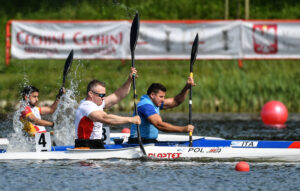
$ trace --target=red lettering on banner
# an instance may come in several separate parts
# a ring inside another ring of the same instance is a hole
[[[123,42],[123,33],[121,32],[115,35],[85,35],[80,32],[76,32],[73,36],[73,42],[77,45],[81,46],[82,45],[106,46],[114,44],[122,44]]]
[[[98,47],[100,48],[82,48],[81,51],[82,53],[87,54],[93,54],[98,53],[102,55],[112,55],[116,53],[116,51],[114,47],[110,48],[104,48]]]
[[[50,54],[57,54],[59,53],[57,49],[47,49],[39,48],[25,47],[24,50],[25,52],[30,53],[45,54],[45,53]]]
[[[65,44],[65,37],[64,33],[58,36],[44,36],[34,35],[28,34],[23,31],[19,31],[16,36],[17,42],[18,44],[23,45],[33,45],[31,46],[43,45],[60,44],[60,45]]]
[[[173,159],[178,158],[180,157],[182,153],[156,153],[158,154],[154,153],[148,153],[148,157],[161,158],[166,158],[171,159],[171,158]]]

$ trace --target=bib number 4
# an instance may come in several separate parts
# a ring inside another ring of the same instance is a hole
[[[35,135],[36,151],[37,152],[51,151],[51,142],[50,133],[48,132],[44,133],[36,133]]]

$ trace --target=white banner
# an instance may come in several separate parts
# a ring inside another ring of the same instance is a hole
[[[115,22],[111,21],[107,22],[104,21],[100,22],[70,22],[72,23],[64,22],[16,22],[12,22],[12,39],[11,54],[13,58],[24,59],[35,58],[39,59],[54,58],[66,58],[72,48],[74,51],[75,58],[88,59],[121,59],[125,58],[130,50],[128,45],[129,43],[129,38],[130,24],[126,21],[121,21]]]
[[[141,21],[140,26],[140,33],[135,53],[136,59],[189,59],[191,51],[192,44],[196,34],[198,33],[199,37],[198,59],[284,59],[289,58],[300,59],[300,35],[299,37],[300,29],[299,21],[244,21],[239,20],[235,21]],[[56,58],[65,59],[72,48],[74,52],[75,59],[130,59],[130,53],[129,44],[131,21],[12,21],[11,44],[11,57],[21,59],[32,59],[30,58],[43,59]]]
[[[300,28],[299,21],[253,21],[251,22],[243,22],[242,33],[242,51],[243,53],[242,58],[253,59],[300,59]]]

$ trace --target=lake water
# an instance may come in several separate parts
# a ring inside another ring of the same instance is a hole
[[[239,172],[235,171],[235,166],[238,161],[164,161],[139,160],[88,160],[84,161],[66,160],[27,161],[25,160],[0,162],[0,190],[55,190],[59,191],[78,190],[269,190],[300,190],[300,163],[264,162],[256,162],[248,161],[250,168],[250,172]],[[285,128],[281,129],[272,128],[263,126],[258,115],[238,114],[213,114],[209,115],[195,114],[193,117],[193,123],[197,128],[194,135],[202,135],[236,139],[292,140],[300,140],[300,115],[296,114],[290,116]],[[172,114],[163,116],[165,120],[179,125],[188,123],[186,114]],[[0,121],[1,137],[5,137],[12,132],[12,119]],[[112,131],[119,132],[122,127],[112,127]]]

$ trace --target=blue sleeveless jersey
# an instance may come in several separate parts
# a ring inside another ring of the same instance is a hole
[[[137,105],[137,107],[138,113],[141,119],[141,125],[139,126],[140,128],[141,137],[147,139],[156,139],[158,136],[158,130],[154,125],[149,122],[147,118],[152,115],[155,114],[160,114],[160,110],[163,106],[163,103],[160,108],[156,106],[149,97],[148,95],[143,95],[140,100],[140,101]],[[131,125],[130,137],[133,138],[137,137],[137,132],[136,125],[134,124]],[[135,116],[135,112],[133,115]]]

